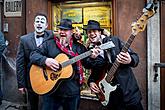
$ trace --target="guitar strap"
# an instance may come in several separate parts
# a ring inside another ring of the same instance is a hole
[[[59,39],[55,36],[54,35],[54,39],[56,43],[56,44],[60,50],[69,55],[74,57],[79,55],[78,54],[77,52],[75,53],[71,50],[72,48],[73,43],[73,39],[70,39],[70,41],[69,46],[70,50],[64,46],[60,44],[60,43]],[[81,85],[84,81],[85,80],[84,77],[82,65],[80,60],[78,61],[77,62],[77,66],[78,72],[80,75],[80,83]]]
[[[106,52],[109,62],[110,63],[112,63],[110,52],[111,54],[111,52],[109,49],[104,51]]]

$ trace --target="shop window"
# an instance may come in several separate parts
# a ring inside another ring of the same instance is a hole
[[[56,31],[58,30],[57,26],[60,22],[60,20],[64,18],[68,18],[72,20],[74,29],[75,28],[78,27],[82,35],[82,39],[81,39],[85,46],[87,39],[86,33],[83,29],[87,24],[89,19],[90,20],[95,20],[99,22],[100,22],[101,27],[109,31],[110,32],[112,32],[112,2],[110,1],[105,1],[105,0],[100,2],[92,0],[92,3],[91,1],[87,2],[73,1],[62,2],[53,3],[52,10],[52,28],[55,32]],[[82,90],[81,92],[82,96],[96,97],[95,96],[95,95],[91,93],[86,83],[82,86]],[[86,82],[88,78],[90,73],[90,70],[88,70],[84,69],[84,71]]]

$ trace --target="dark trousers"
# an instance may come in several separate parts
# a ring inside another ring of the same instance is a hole
[[[1,81],[2,77],[1,79],[3,73],[2,72],[1,68],[2,70],[2,53],[0,51],[0,106],[2,104],[3,96],[3,94],[1,88]]]
[[[59,110],[60,107],[64,108],[62,109],[65,110],[78,110],[80,101],[80,97],[79,95],[71,97],[64,97],[50,96],[45,96],[47,95],[43,96],[42,97],[43,102],[42,106],[42,110]]]
[[[38,110],[39,102],[39,95],[35,93],[32,91],[28,91],[28,100],[30,104],[30,110]]]
[[[104,110],[143,110],[143,107],[140,101],[133,102],[129,103],[125,103],[123,98],[124,98],[122,93],[121,90],[117,89],[116,91],[112,92],[111,92],[108,106],[104,108],[106,109]]]
[[[2,95],[1,84],[0,86],[0,106],[2,104],[3,94]]]

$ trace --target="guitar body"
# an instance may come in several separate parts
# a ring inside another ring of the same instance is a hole
[[[106,78],[107,75],[105,75],[105,77],[101,80],[98,82],[97,81],[97,86],[100,88],[101,92],[96,95],[98,96],[100,103],[101,101],[102,105],[106,106],[107,105],[109,101],[110,93],[115,90],[116,90],[117,86],[118,85],[112,86],[111,83],[108,83],[105,78]]]
[[[36,65],[32,65],[30,71],[30,80],[32,88],[34,92],[40,95],[43,95],[55,91],[62,80],[70,78],[72,76],[73,72],[72,64],[77,62],[78,61],[91,55],[92,52],[90,50],[88,51],[83,53],[79,55],[74,57],[71,59],[69,59],[67,55],[62,53],[58,55],[55,59],[56,60],[61,64],[61,69],[57,72],[54,71],[47,67],[41,67]],[[112,41],[111,41],[109,42],[108,42],[99,46],[99,48],[104,50],[107,49],[114,47],[114,45]]]
[[[44,68],[36,65],[32,65],[31,69],[30,70],[30,80],[32,88],[34,92],[41,95],[49,93],[55,91],[57,87],[60,83],[60,81],[71,77],[73,72],[72,65],[69,65],[61,69],[60,71],[56,72],[47,67],[46,66],[44,71]],[[63,54],[59,54],[55,59],[56,60],[60,63],[61,63],[68,60],[69,59],[67,55]]]

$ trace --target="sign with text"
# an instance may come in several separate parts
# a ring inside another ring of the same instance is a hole
[[[85,7],[83,11],[84,17],[84,25],[87,25],[89,19],[90,20],[95,20],[99,22],[100,24],[101,25],[106,27],[110,27],[110,22],[111,12],[109,7],[86,7],[86,9]]]
[[[73,23],[82,23],[82,8],[73,8],[69,9],[63,9],[62,18],[66,18],[71,19]]]
[[[4,0],[4,15],[7,17],[12,17],[21,16],[22,12],[22,0]]]

